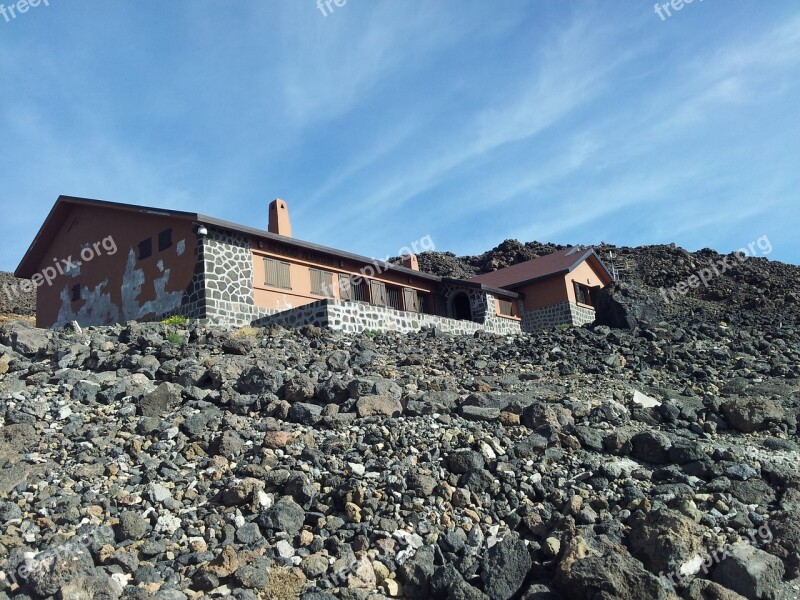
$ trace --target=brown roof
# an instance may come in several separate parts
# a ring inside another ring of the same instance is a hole
[[[592,248],[582,248],[577,246],[568,248],[534,259],[471,278],[470,281],[498,288],[508,288],[512,289],[539,280],[559,275],[564,275],[570,272],[587,260],[602,274],[607,275],[609,282],[613,279],[608,271]]]

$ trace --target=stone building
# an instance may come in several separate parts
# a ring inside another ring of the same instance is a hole
[[[200,214],[80,198],[60,196],[15,272],[18,277],[28,278],[37,289],[37,326],[58,327],[74,320],[83,325],[100,325],[180,315],[203,322],[228,326],[280,324],[286,326],[309,324],[348,331],[379,330],[413,331],[428,325],[453,333],[472,333],[479,330],[509,334],[562,323],[579,324],[593,320],[592,290],[611,281],[605,268],[592,250],[564,253],[565,268],[529,266],[519,272],[520,280],[503,276],[497,281],[448,279],[420,271],[414,253],[403,255],[401,265],[384,262],[293,238],[287,203],[277,199],[270,204],[267,230],[235,224]],[[566,289],[560,296],[555,283],[559,279]]]

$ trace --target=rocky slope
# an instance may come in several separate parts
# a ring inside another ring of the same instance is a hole
[[[659,300],[664,314],[684,314],[698,309],[707,310],[718,314],[758,309],[793,313],[792,319],[800,310],[800,267],[768,260],[772,249],[768,239],[763,238],[745,247],[749,257],[744,260],[737,259],[734,254],[722,255],[710,249],[690,252],[674,245],[643,246],[634,248],[603,245],[595,248],[608,267],[614,266],[622,283],[640,289],[648,295]],[[565,247],[535,242],[523,244],[515,240],[507,240],[495,248],[477,256],[457,257],[451,253],[427,252],[418,256],[421,269],[441,276],[470,277],[542,256]],[[685,295],[674,289],[683,282],[687,283]],[[697,287],[689,285],[691,276],[697,276]]]
[[[0,316],[5,315],[35,315],[36,303],[36,294],[35,289],[26,292],[19,288],[23,282],[31,283],[24,280],[16,278],[10,273],[0,271]]]
[[[757,311],[741,314],[736,328],[701,312],[693,317],[617,331],[604,326],[508,337],[452,337],[435,332],[346,336],[314,329],[222,330],[154,324],[46,332],[19,323],[0,326],[0,515],[5,526],[0,539],[0,598],[117,598],[358,599],[383,597],[473,599],[797,598],[800,569],[800,479],[797,430],[800,407],[800,335],[797,322],[781,323]]]

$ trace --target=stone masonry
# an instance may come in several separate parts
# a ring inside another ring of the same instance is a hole
[[[296,327],[306,324],[348,332],[358,333],[366,330],[414,332],[423,327],[434,327],[444,332],[455,334],[472,334],[479,331],[508,335],[521,332],[520,321],[494,316],[485,323],[451,319],[446,317],[398,310],[388,307],[375,306],[366,303],[331,300],[321,300],[311,304],[281,312],[254,320],[253,325],[259,326],[280,325],[286,327]]]
[[[240,326],[249,325],[253,320],[275,312],[255,306],[253,292],[253,262],[250,241],[247,237],[227,231],[209,228],[209,234],[202,239],[202,251],[199,260],[202,265],[205,288],[203,319],[216,324],[231,326]]]
[[[571,302],[565,302],[538,309],[523,312],[523,330],[527,332],[532,332],[544,329],[553,328],[563,324],[578,326],[591,323],[595,320],[595,313],[594,309],[581,306]]]

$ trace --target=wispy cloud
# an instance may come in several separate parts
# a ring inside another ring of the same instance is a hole
[[[734,245],[753,228],[769,234],[778,251],[800,260],[788,223],[798,217],[800,176],[794,164],[800,152],[800,10],[785,3],[731,8],[709,3],[664,25],[649,10],[608,2],[578,7],[560,3],[505,3],[502,11],[487,3],[443,3],[351,2],[326,18],[309,2],[236,4],[221,13],[190,5],[165,5],[160,12],[75,0],[4,29],[0,42],[0,143],[7,165],[1,181],[0,268],[13,268],[59,192],[196,210],[262,227],[266,221],[266,202],[277,195],[289,200],[297,232],[307,239],[380,256],[417,237],[431,232],[440,248],[473,254],[510,236],[582,243],[603,235],[621,243],[671,240],[691,245]]]

